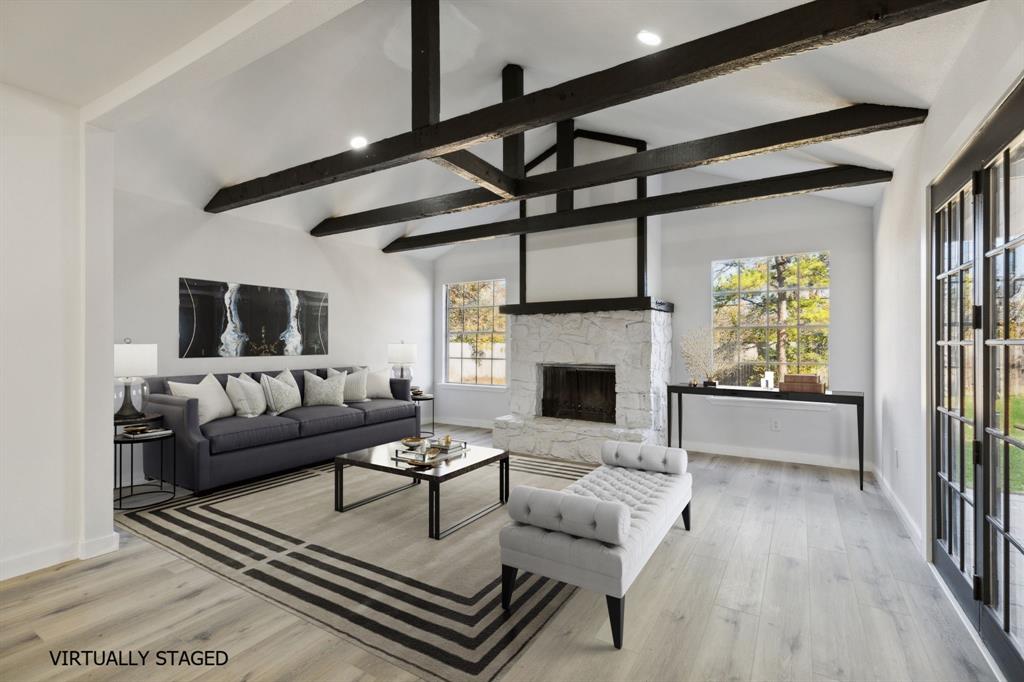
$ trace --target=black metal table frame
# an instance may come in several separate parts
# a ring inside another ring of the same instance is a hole
[[[668,384],[667,411],[667,434],[666,441],[670,444],[673,420],[672,395],[676,395],[678,421],[677,436],[678,447],[682,448],[682,437],[683,395],[714,396],[786,401],[852,405],[856,407],[858,447],[859,487],[863,491],[864,479],[864,396],[862,392],[844,391],[831,391],[824,393],[785,392],[777,390],[741,387],[711,387]]]
[[[409,489],[418,486],[424,479],[428,484],[428,537],[437,540],[442,539],[506,504],[509,496],[509,456],[506,451],[503,456],[466,467],[440,478],[415,469],[387,469],[355,463],[346,463],[342,457],[335,458],[334,466],[335,474],[335,511],[342,513]],[[442,482],[491,464],[496,461],[499,466],[499,500],[444,529],[440,529],[440,486]],[[352,466],[394,474],[414,479],[411,483],[391,489],[346,505],[343,497],[344,468]]]
[[[436,434],[436,407],[435,396],[433,395],[427,397],[421,397],[413,396],[412,399],[420,410],[420,420],[421,426],[420,435],[435,436]],[[431,430],[428,431],[422,428],[422,407],[419,407],[421,404],[427,402],[431,403]]]
[[[155,438],[133,440],[120,438],[118,433],[114,440],[115,467],[114,478],[116,482],[117,500],[114,508],[118,511],[132,511],[172,500],[176,494],[176,440],[173,433]],[[134,481],[134,446],[160,442],[160,469],[161,477],[158,483],[141,483],[136,485]],[[164,445],[168,440],[171,444],[171,471],[170,490],[164,490],[164,458],[165,450]],[[123,458],[125,445],[129,447],[129,493],[126,497],[123,492],[126,486],[122,485],[122,479],[124,471]],[[146,495],[157,495],[162,493],[170,495],[144,504],[133,506],[125,506],[125,502]],[[149,488],[136,492],[136,488]]]

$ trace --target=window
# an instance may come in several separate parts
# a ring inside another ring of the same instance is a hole
[[[775,371],[776,384],[788,373],[818,374],[827,384],[830,304],[829,294],[830,278],[828,252],[716,261],[712,263],[713,307],[713,327],[715,354],[728,368],[718,379],[727,385],[758,386],[766,370]]]
[[[445,286],[447,347],[445,376],[447,382],[457,384],[506,385],[506,316],[499,313],[498,307],[506,301],[506,280],[485,280],[450,284]]]

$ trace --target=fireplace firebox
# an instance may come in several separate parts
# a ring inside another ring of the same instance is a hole
[[[542,366],[542,416],[596,422],[616,423],[616,413],[615,367],[609,365],[548,364]]]

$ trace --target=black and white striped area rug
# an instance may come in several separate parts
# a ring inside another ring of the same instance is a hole
[[[573,593],[574,587],[529,574],[520,574],[511,617],[500,610],[500,570],[498,531],[509,519],[502,507],[443,539],[427,538],[427,485],[417,486],[340,514],[333,510],[333,464],[326,464],[199,498],[189,498],[117,517],[121,527],[165,547],[423,678],[450,680],[495,679]],[[441,527],[446,527],[497,500],[498,468],[492,465],[441,484]],[[591,470],[587,464],[513,456],[510,463],[512,483],[559,489]],[[407,483],[408,479],[348,466],[345,475],[345,500],[361,500]]]

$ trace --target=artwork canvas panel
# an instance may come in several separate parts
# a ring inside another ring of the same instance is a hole
[[[189,278],[179,278],[179,358],[263,356],[326,355],[328,351],[328,293]]]

